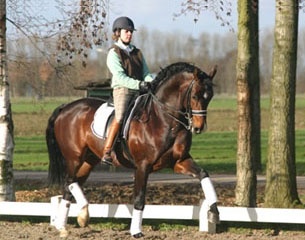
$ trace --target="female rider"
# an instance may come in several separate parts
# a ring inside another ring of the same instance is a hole
[[[133,21],[129,18],[124,16],[118,18],[114,21],[112,30],[113,32],[112,39],[114,40],[114,44],[110,49],[107,56],[107,66],[112,75],[111,87],[113,88],[113,96],[115,113],[115,117],[109,128],[107,139],[105,141],[103,152],[102,162],[111,165],[113,160],[111,156],[111,151],[115,140],[123,120],[124,115],[128,106],[130,100],[140,93],[146,93],[150,88],[150,83],[153,79],[150,73],[145,60],[140,49],[131,44],[132,36],[135,30]]]

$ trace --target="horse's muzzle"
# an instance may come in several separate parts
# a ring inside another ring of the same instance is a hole
[[[192,133],[195,134],[200,134],[202,131],[202,129],[200,128],[192,127]]]
[[[203,119],[203,122],[198,123],[198,125],[195,124],[195,121],[194,121],[192,126],[191,131],[193,134],[199,134],[206,131],[207,129],[207,124],[206,119]]]

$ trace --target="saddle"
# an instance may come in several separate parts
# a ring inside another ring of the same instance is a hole
[[[149,94],[143,94],[131,100],[128,105],[128,108],[124,116],[124,118],[119,134],[118,139],[123,139],[127,140],[128,136],[129,128],[131,120],[136,119],[140,121],[148,121],[148,113],[147,104],[151,95]],[[92,131],[96,137],[103,139],[107,138],[108,134],[108,130],[111,123],[115,115],[115,111],[114,106],[112,100],[103,104],[99,107],[95,113],[93,123],[92,121],[91,127]],[[146,110],[146,114],[142,114],[145,112]]]

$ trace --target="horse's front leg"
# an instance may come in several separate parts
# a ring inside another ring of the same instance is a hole
[[[145,200],[146,190],[149,172],[149,168],[145,165],[146,166],[138,166],[136,170],[135,170],[134,191],[134,205],[130,229],[130,234],[135,238],[140,238],[144,236],[142,232],[142,220],[143,212],[145,205]]]
[[[219,223],[219,212],[217,206],[217,197],[216,192],[213,185],[208,173],[197,165],[189,155],[189,158],[179,161],[178,160],[174,166],[174,171],[177,173],[182,173],[182,174],[191,176],[199,179],[207,202],[210,209],[209,208],[208,217],[208,221],[214,223]]]

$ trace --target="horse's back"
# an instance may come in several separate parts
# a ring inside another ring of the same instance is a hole
[[[76,118],[80,118],[84,119],[94,117],[92,116],[96,111],[104,102],[103,100],[96,98],[82,98],[69,103],[64,105],[60,110],[60,114],[58,114],[56,121],[71,121],[71,120]]]
[[[101,99],[97,98],[81,98],[64,105],[61,110],[66,112],[69,111],[74,111],[81,112],[90,110],[91,111],[96,111],[98,107],[100,107],[105,101]]]
[[[103,100],[96,98],[82,98],[69,103],[64,106],[61,110],[54,122],[54,127],[57,140],[63,139],[64,142],[68,139],[72,139],[83,138],[87,132],[91,131],[91,124],[94,118],[95,111],[105,102]]]

